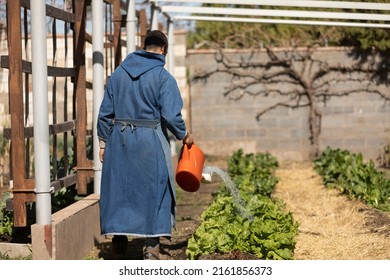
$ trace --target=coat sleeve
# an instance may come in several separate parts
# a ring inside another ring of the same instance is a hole
[[[168,129],[178,140],[183,140],[187,133],[186,125],[182,116],[181,111],[183,107],[183,101],[175,79],[169,73],[164,71],[162,76],[163,76],[161,83],[160,94],[160,100],[159,98],[161,117],[163,123]]]
[[[106,89],[104,95],[100,108],[98,116],[97,127],[97,135],[99,139],[99,144],[101,147],[104,146],[111,132],[115,115],[114,109],[114,105],[112,93],[112,83],[109,81]]]

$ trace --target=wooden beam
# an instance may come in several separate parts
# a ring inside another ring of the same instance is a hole
[[[85,45],[86,39],[86,4],[85,0],[79,0],[77,1],[73,1],[73,9],[76,14],[76,20],[74,28],[74,57],[75,73],[76,75],[74,81],[75,93],[74,106],[76,111],[75,156],[77,166],[88,166],[86,147],[87,112],[86,91],[87,84],[86,79]],[[88,177],[93,176],[93,172],[86,170],[77,171],[77,190],[78,194],[87,194],[87,189]]]
[[[46,15],[53,18],[67,22],[74,23],[75,21],[75,15],[64,10],[54,7],[50,5],[46,5]],[[21,6],[25,8],[30,9],[30,0],[21,0]]]
[[[75,68],[63,67],[48,66],[48,76],[55,77],[74,77],[75,75]],[[22,71],[23,73],[32,74],[32,63],[29,61],[22,60]],[[1,56],[1,67],[4,68],[8,69],[9,67],[9,56]]]
[[[21,26],[21,5],[20,0],[7,1],[7,15],[8,37],[9,63],[9,97],[11,121],[11,162],[12,170],[13,190],[25,189],[25,155],[24,119],[23,83],[22,62],[22,49]],[[14,194],[14,227],[22,227],[27,225],[26,205],[25,205],[27,197],[24,193]]]
[[[49,134],[51,135],[68,132],[70,131],[74,131],[76,127],[75,125],[75,121],[71,120],[73,121],[69,121],[62,123],[60,123],[49,125]],[[34,136],[33,127],[25,127],[24,130],[24,136],[26,139],[29,138],[33,138]],[[4,128],[3,132],[3,136],[5,140],[10,140],[11,138],[11,128]]]

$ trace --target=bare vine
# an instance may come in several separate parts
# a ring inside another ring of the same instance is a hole
[[[310,131],[311,157],[317,157],[319,153],[319,138],[321,131],[321,123],[322,113],[319,107],[321,103],[325,103],[331,98],[335,98],[361,92],[380,95],[386,103],[390,101],[390,93],[388,88],[390,67],[385,59],[379,62],[375,53],[365,56],[365,61],[355,59],[353,63],[345,65],[340,62],[329,62],[316,58],[315,53],[316,47],[310,47],[303,49],[295,48],[283,51],[277,51],[266,47],[267,61],[259,61],[254,59],[259,50],[255,49],[246,57],[242,56],[238,59],[231,59],[222,49],[218,49],[215,55],[216,69],[199,71],[192,77],[193,81],[206,80],[212,75],[219,73],[224,73],[232,76],[231,82],[225,89],[223,93],[225,97],[238,101],[246,95],[266,97],[271,94],[285,96],[287,101],[276,103],[258,112],[256,118],[259,122],[264,114],[279,107],[284,107],[294,109],[309,107],[308,122]],[[354,87],[335,87],[343,83],[353,83]],[[290,86],[281,88],[279,84],[287,84]]]

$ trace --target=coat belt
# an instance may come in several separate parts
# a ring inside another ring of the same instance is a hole
[[[160,120],[158,119],[151,120],[149,119],[120,119],[117,118],[112,122],[116,125],[120,125],[122,126],[121,131],[123,131],[128,127],[130,127],[132,131],[132,132],[138,127],[143,127],[157,129],[157,128],[160,124]]]

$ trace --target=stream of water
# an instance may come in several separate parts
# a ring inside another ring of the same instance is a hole
[[[242,217],[247,218],[251,221],[253,220],[253,217],[249,212],[245,206],[245,203],[241,196],[237,187],[231,179],[229,175],[223,170],[217,167],[213,166],[205,166],[202,173],[206,173],[211,175],[216,174],[223,180],[225,184],[233,198],[234,205],[239,213]]]

